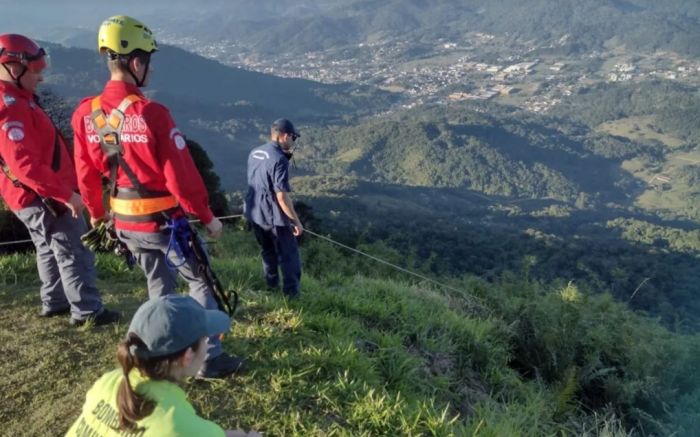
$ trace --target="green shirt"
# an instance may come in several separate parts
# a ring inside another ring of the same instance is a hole
[[[119,431],[119,418],[116,403],[116,398],[119,385],[124,376],[120,368],[103,375],[87,393],[81,415],[67,432],[66,437],[152,437],[203,436],[224,437],[224,430],[216,424],[199,417],[187,399],[184,391],[174,383],[167,381],[154,381],[142,376],[138,370],[134,369],[129,376],[130,381],[136,392],[154,400],[156,404],[153,413],[138,422],[139,430],[133,432]]]

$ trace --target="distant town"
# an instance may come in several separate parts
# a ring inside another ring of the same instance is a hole
[[[271,58],[258,55],[231,41],[204,44],[191,38],[166,37],[166,43],[180,46],[228,65],[284,77],[301,78],[326,83],[350,82],[360,85],[372,85],[404,95],[401,106],[411,107],[425,103],[446,103],[451,101],[496,99],[535,112],[547,112],[564,98],[575,93],[581,88],[599,82],[639,81],[655,78],[700,84],[700,62],[687,60],[674,53],[660,52],[651,54],[627,53],[619,49],[590,53],[577,57],[556,54],[567,42],[567,36],[562,37],[557,45],[543,46],[510,42],[496,36],[482,33],[470,33],[461,41],[438,40],[433,43],[408,44],[404,41],[388,40],[293,56]]]

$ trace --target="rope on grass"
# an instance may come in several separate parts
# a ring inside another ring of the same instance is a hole
[[[316,233],[310,230],[305,228],[304,232],[355,253],[363,256],[407,274],[421,279],[438,286],[458,293],[463,296],[468,296],[472,299],[471,303],[483,309],[486,308],[481,299],[463,290],[458,289],[449,285],[426,276],[407,269],[367,253],[334,240],[330,238]]]
[[[481,299],[467,292],[413,271],[407,269],[357,249],[336,241],[330,238],[314,232],[306,228],[304,232],[335,245],[358,254],[395,269],[406,274],[413,276],[443,288],[450,290],[464,296],[469,296],[472,300],[472,304],[482,308],[486,308]],[[26,240],[21,240],[5,242],[0,242],[0,247],[31,242],[31,238]],[[215,217],[222,221],[226,220],[243,217],[242,213],[233,215]],[[189,223],[197,223],[201,220],[195,219]]]

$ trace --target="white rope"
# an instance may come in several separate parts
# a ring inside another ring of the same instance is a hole
[[[628,300],[628,303],[630,303],[640,289],[645,283],[651,279],[651,277],[647,277],[640,283],[634,291],[631,296]]]
[[[304,232],[348,250],[369,258],[373,260],[391,267],[405,273],[450,290],[458,293],[461,295],[466,295],[477,301],[476,304],[480,307],[485,308],[481,299],[462,290],[453,287],[449,285],[412,271],[372,255],[359,250],[316,233],[305,228]]]
[[[466,295],[478,301],[477,305],[485,308],[483,304],[479,298],[464,291],[443,283],[421,274],[412,271],[372,255],[336,241],[330,238],[316,233],[308,229],[304,229],[304,232],[348,250],[371,259],[382,264],[389,266],[395,269],[423,280],[458,293],[463,296]],[[6,242],[0,242],[0,246],[8,246],[10,245],[30,242],[33,240],[29,239],[27,240],[21,240]],[[242,213],[234,215],[215,217],[220,220],[225,220],[243,217]],[[190,223],[197,223],[202,221],[199,219],[189,220]]]
[[[244,216],[241,214],[237,214],[235,215],[231,215],[218,217],[214,217],[220,220],[225,220],[235,218],[239,218]],[[192,219],[194,220],[189,220],[190,223],[199,223],[202,221],[198,219]]]
[[[33,241],[31,239],[27,239],[25,240],[20,240],[5,242],[0,242],[0,247],[26,243],[31,242]]]
[[[305,227],[304,232],[351,251],[398,270],[402,272],[413,276],[458,293],[470,295],[463,290],[461,290],[453,287],[449,285],[412,271],[377,257],[336,241],[330,238],[316,233]],[[227,219],[243,217],[242,214],[218,217],[219,220],[227,220]],[[477,296],[469,295],[475,299],[480,300]],[[194,220],[190,222],[197,222],[200,220]]]

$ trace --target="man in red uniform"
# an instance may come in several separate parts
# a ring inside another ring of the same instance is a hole
[[[42,71],[46,67],[45,52],[35,42],[24,36],[15,34],[0,34],[0,157],[2,172],[0,176],[0,193],[9,207],[26,226],[36,249],[37,265],[42,285],[40,291],[42,303],[41,316],[47,317],[71,313],[71,324],[82,325],[90,318],[98,326],[119,320],[119,314],[103,308],[99,292],[95,286],[96,277],[93,254],[81,245],[80,236],[88,228],[81,214],[84,205],[79,194],[72,160],[61,135],[51,120],[39,105],[34,93],[42,78]]]
[[[196,271],[193,259],[179,260],[175,251],[170,250],[170,231],[164,228],[167,219],[185,212],[200,219],[211,237],[218,238],[222,232],[222,225],[210,210],[207,191],[188,151],[185,139],[165,107],[144,97],[139,88],[148,83],[151,56],[158,48],[150,30],[141,22],[127,16],[114,16],[103,22],[98,35],[99,51],[106,56],[111,77],[100,96],[84,99],[73,114],[74,148],[78,183],[93,224],[108,219],[102,198],[102,176],[110,178],[110,204],[117,235],[130,249],[146,275],[150,299],[176,292],[176,275],[171,267],[177,265],[177,271],[188,283],[191,296],[207,309],[217,309],[213,291]],[[208,355],[200,377],[222,377],[239,370],[244,361],[223,353],[219,337],[210,337],[208,344]]]

